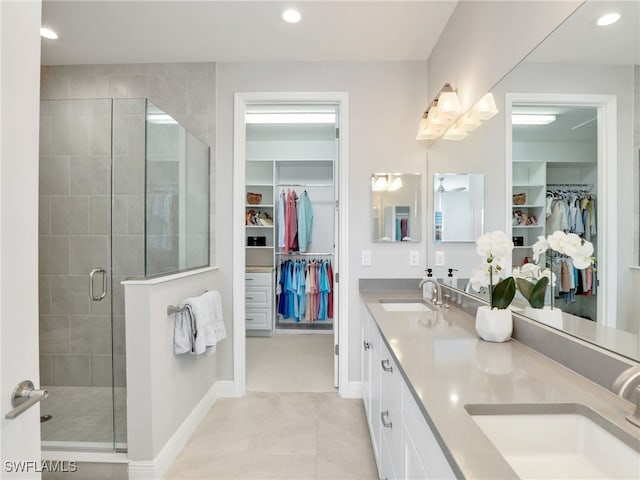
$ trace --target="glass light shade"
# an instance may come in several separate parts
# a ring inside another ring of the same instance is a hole
[[[433,127],[441,126],[445,129],[451,123],[451,119],[446,115],[440,115],[440,110],[438,105],[433,105],[429,110],[427,119],[430,125],[435,126]]]
[[[401,186],[403,185],[402,180],[400,177],[396,177],[395,179],[391,181],[387,188],[387,191],[396,191],[403,187]]]
[[[441,136],[444,130],[442,127],[433,125],[426,119],[422,119],[419,127],[418,134],[416,138],[418,140],[433,140]]]
[[[480,120],[473,118],[470,114],[466,114],[462,118],[460,122],[461,127],[466,131],[471,132],[478,128],[482,124]]]
[[[443,138],[447,140],[460,140],[464,139],[467,135],[467,131],[462,127],[460,123],[456,123],[444,133]]]
[[[487,93],[476,103],[470,112],[470,116],[475,119],[480,120],[487,120],[491,118],[499,112],[495,104],[495,101],[491,93]]]
[[[460,114],[461,110],[461,105],[456,92],[450,91],[452,92],[442,92],[438,98],[437,108],[438,110],[437,117],[443,119],[454,119]]]
[[[375,177],[375,175],[372,181],[372,190],[376,192],[385,191],[387,190],[388,184],[387,178],[384,176],[379,176]]]

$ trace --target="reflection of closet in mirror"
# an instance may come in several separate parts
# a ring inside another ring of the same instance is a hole
[[[455,174],[451,173],[441,174],[435,173],[434,178],[434,242],[473,242],[484,233],[484,174]]]
[[[376,242],[417,242],[421,240],[421,223],[420,218],[421,213],[420,196],[421,174],[381,173],[376,173],[371,176],[372,226],[372,240]]]
[[[524,105],[514,105],[512,115],[513,162],[512,173],[512,232],[514,244],[513,262],[514,266],[533,260],[532,246],[540,235],[548,236],[557,230],[575,233],[597,246],[597,229],[596,204],[598,177],[597,138],[597,109],[592,107],[545,105],[528,106]],[[595,320],[597,316],[597,279],[592,271],[592,288],[585,290],[579,285],[575,274],[568,276],[574,280],[562,283],[560,259],[553,265],[559,279],[555,303],[564,311]]]

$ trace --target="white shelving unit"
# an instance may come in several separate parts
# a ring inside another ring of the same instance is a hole
[[[545,235],[546,169],[546,162],[534,161],[535,162],[513,161],[512,192],[514,196],[518,194],[526,194],[526,202],[522,205],[512,204],[512,235],[515,246],[512,257],[514,266],[521,265],[524,261],[525,257],[532,258],[532,246],[540,235]],[[530,223],[535,217],[535,225]]]

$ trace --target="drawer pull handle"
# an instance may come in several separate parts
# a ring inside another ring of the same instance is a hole
[[[391,366],[389,358],[385,360],[382,360],[381,363],[382,369],[386,372],[391,372],[393,371],[393,367]]]
[[[245,300],[252,300],[255,298],[253,297],[245,297]]]
[[[254,278],[246,278],[246,281],[254,281]]]
[[[365,351],[370,349],[370,343],[365,341],[363,341],[363,347]]]
[[[389,412],[387,411],[383,411],[385,412],[381,412],[381,419],[382,425],[386,428],[392,428],[392,422],[390,421],[388,421],[389,416]]]
[[[255,320],[252,318],[246,318],[246,321],[250,321],[248,322],[253,321]]]

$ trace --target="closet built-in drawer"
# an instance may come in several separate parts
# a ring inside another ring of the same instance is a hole
[[[257,286],[261,286],[272,287],[272,273],[255,273],[247,272],[245,275],[245,284],[247,288]]]
[[[245,304],[247,308],[270,308],[272,305],[272,299],[273,293],[271,287],[247,287],[245,290]]]
[[[272,317],[271,310],[261,309],[247,309],[245,313],[245,323],[246,329],[271,329]]]

